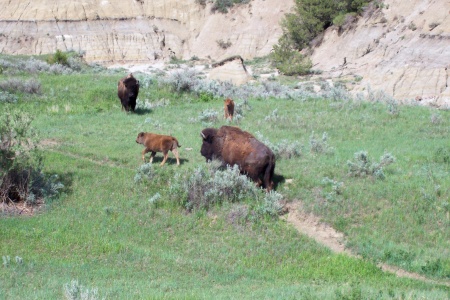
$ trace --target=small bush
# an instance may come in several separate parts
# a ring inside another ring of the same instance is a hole
[[[207,109],[203,111],[202,111],[200,115],[198,116],[198,120],[202,122],[211,123],[218,121],[218,112],[212,109]]]
[[[13,93],[18,91],[30,94],[41,94],[41,86],[40,82],[33,78],[29,80],[25,81],[21,79],[15,78],[11,78],[0,82],[0,89],[8,92]]]
[[[177,71],[170,74],[168,78],[166,78],[163,82],[169,85],[173,91],[180,93],[181,92],[190,92],[195,91],[195,88],[199,81],[198,72],[194,69],[185,69]]]
[[[16,103],[18,101],[18,97],[15,95],[6,91],[0,91],[0,103]]]
[[[283,205],[281,203],[282,198],[283,200],[283,196],[279,193],[275,191],[271,191],[271,192],[265,194],[262,204],[256,210],[258,214],[262,216],[267,215],[271,217],[276,217],[281,214],[281,213],[283,209]]]
[[[275,122],[279,120],[278,109],[273,110],[268,116],[266,116],[264,120],[267,122],[271,122],[271,121]]]
[[[178,196],[183,195],[182,204],[188,211],[202,209],[208,210],[211,206],[225,202],[237,202],[247,198],[257,198],[262,191],[256,187],[254,183],[248,179],[246,175],[241,175],[238,166],[227,166],[224,170],[220,169],[220,162],[214,161],[205,167],[201,166],[192,171],[187,174],[176,176],[175,180],[171,183],[170,188],[171,193]]]
[[[342,194],[342,192],[343,182],[339,182],[334,180],[327,177],[324,177],[321,184],[327,187],[331,187],[331,191],[325,193],[324,197],[329,201],[336,201],[338,196]]]
[[[225,49],[229,48],[232,44],[229,40],[226,42],[221,39],[216,41],[220,48]]]
[[[211,9],[212,12],[218,11],[221,13],[227,13],[229,8],[233,6],[233,1],[231,0],[215,0]]]
[[[64,66],[68,66],[68,55],[60,50],[58,49],[57,49],[54,55],[50,56],[47,61],[48,63],[52,65],[55,64],[59,64]]]
[[[143,164],[137,168],[136,173],[134,177],[134,181],[136,184],[140,184],[141,183],[145,180],[146,181],[150,181],[154,178],[155,174],[153,167],[151,163],[147,163]]]
[[[69,283],[64,285],[64,295],[67,300],[95,300],[100,299],[98,293],[98,289],[95,288],[90,290],[86,288],[84,288],[77,280],[73,280]]]
[[[385,177],[383,170],[383,167],[387,166],[395,162],[395,157],[389,153],[385,153],[380,159],[379,163],[374,162],[373,164],[366,151],[360,151],[354,154],[354,161],[347,161],[349,171],[349,175],[353,177],[364,177],[371,176],[377,179],[384,179]]]
[[[296,157],[300,157],[302,153],[302,148],[301,144],[297,141],[291,142],[293,141],[283,140],[276,144],[271,143],[268,139],[266,139],[259,131],[257,132],[256,133],[256,137],[263,143],[272,150],[275,155],[277,158],[281,158],[288,159]]]
[[[413,31],[417,30],[417,26],[413,23],[415,22],[411,22],[408,26],[409,29]]]
[[[31,125],[32,119],[27,113],[7,110],[0,117],[0,202],[15,202],[22,201],[31,204],[42,203],[44,198],[50,198],[56,195],[63,185],[57,181],[57,176],[46,177],[41,171],[42,167],[42,160],[37,148],[37,135]]]
[[[334,149],[328,145],[328,136],[326,132],[322,133],[322,138],[320,139],[315,136],[314,132],[312,132],[312,133],[309,140],[310,148],[311,153],[315,153],[319,154],[323,153],[327,154],[328,153],[332,153]]]

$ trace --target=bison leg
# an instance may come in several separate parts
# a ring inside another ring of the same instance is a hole
[[[156,153],[157,152],[152,151],[149,162],[152,163],[154,156],[155,158]]]
[[[150,151],[149,149],[145,148],[142,152],[142,159],[144,162],[145,164],[145,154]],[[151,163],[151,160],[150,161]]]
[[[164,157],[163,160],[160,165],[163,166],[165,163],[168,157],[168,151],[164,151],[163,153]]]
[[[179,156],[179,154],[177,148],[176,148],[172,150],[172,152],[176,158],[177,162],[177,165],[180,165]]]

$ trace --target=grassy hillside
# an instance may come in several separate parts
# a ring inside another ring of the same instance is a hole
[[[450,164],[450,111],[414,106],[398,106],[380,94],[370,93],[373,101],[351,99],[341,88],[324,87],[320,96],[306,88],[294,91],[271,82],[264,85],[264,93],[253,86],[246,92],[227,86],[223,89],[234,94],[240,116],[234,124],[252,133],[276,150],[278,157],[275,171],[276,191],[283,196],[283,201],[302,201],[304,209],[315,214],[345,234],[348,247],[365,259],[358,259],[336,254],[299,233],[285,221],[260,212],[265,197],[262,191],[253,199],[247,195],[238,200],[213,204],[207,209],[186,209],[187,191],[183,191],[184,184],[200,169],[208,170],[205,160],[200,154],[200,131],[207,126],[219,127],[228,123],[221,117],[223,99],[219,87],[199,82],[187,71],[176,76],[134,74],[141,82],[138,111],[134,114],[122,112],[116,93],[117,81],[126,73],[122,70],[108,71],[93,67],[61,72],[39,71],[18,67],[19,61],[32,64],[27,58],[0,57],[0,84],[14,78],[24,82],[34,79],[40,86],[40,93],[29,93],[27,88],[13,90],[1,96],[0,111],[11,109],[33,115],[33,127],[37,130],[46,175],[56,174],[64,186],[58,197],[47,201],[45,208],[32,216],[1,215],[0,250],[4,263],[0,268],[0,299],[58,299],[83,293],[93,299],[231,299],[235,298],[302,299],[442,299],[450,297],[448,286],[398,278],[375,267],[375,262],[385,262],[439,281],[449,282],[450,276],[450,190]],[[141,146],[134,141],[140,130],[176,136],[182,146],[180,150],[181,165],[177,167],[172,154],[164,167],[159,166],[163,155],[156,154],[150,180],[137,181],[136,176],[141,165]],[[380,166],[384,154],[396,158],[393,163]]]

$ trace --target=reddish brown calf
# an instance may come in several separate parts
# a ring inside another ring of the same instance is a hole
[[[153,159],[157,152],[162,152],[164,156],[163,160],[160,165],[163,166],[168,158],[168,153],[170,150],[174,154],[177,161],[177,165],[180,165],[179,154],[177,148],[180,146],[176,138],[171,136],[140,132],[137,137],[136,143],[141,144],[145,146],[145,148],[142,152],[142,158],[145,163],[145,155],[147,152],[151,152],[151,154],[149,162],[152,163]]]
[[[224,115],[225,119],[230,119],[228,120],[232,121],[234,113],[234,102],[232,99],[228,98],[225,100],[224,101]]]

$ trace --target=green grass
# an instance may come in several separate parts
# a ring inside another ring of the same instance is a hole
[[[34,124],[43,142],[42,152],[46,174],[57,174],[65,186],[64,192],[33,217],[1,217],[0,255],[12,257],[9,266],[0,265],[0,299],[60,299],[64,297],[64,286],[75,279],[88,289],[97,288],[100,296],[110,299],[225,299],[239,298],[294,299],[445,299],[450,297],[450,290],[445,286],[398,278],[375,267],[374,262],[382,261],[436,280],[450,280],[449,186],[450,112],[442,110],[440,124],[431,123],[432,108],[401,106],[399,116],[390,115],[385,104],[377,103],[334,102],[326,99],[303,101],[270,99],[266,100],[249,99],[253,110],[247,111],[238,126],[252,133],[259,132],[274,145],[284,139],[302,144],[302,156],[278,161],[275,170],[278,191],[289,201],[302,200],[306,211],[314,213],[344,233],[349,247],[365,259],[358,259],[332,253],[281,220],[264,219],[246,224],[232,224],[228,213],[239,204],[226,203],[207,212],[186,212],[169,190],[170,183],[178,172],[188,172],[206,161],[200,154],[202,123],[187,121],[208,108],[222,112],[222,100],[202,102],[190,94],[176,95],[154,84],[140,90],[140,98],[155,102],[167,98],[171,104],[132,114],[122,113],[116,93],[117,80],[124,74],[86,73],[70,75],[38,75],[43,95],[20,95],[17,104],[0,103],[0,110],[7,105],[34,115]],[[142,146],[134,142],[140,130],[176,136],[182,146],[180,152],[181,166],[177,167],[172,154],[164,167],[158,167],[163,155],[157,154],[153,164],[157,174],[151,183],[136,185],[133,179],[141,160]],[[398,159],[385,169],[386,179],[348,177],[347,161],[353,159],[354,153],[363,150],[376,162],[387,151]],[[309,142],[312,132],[319,137],[326,131],[331,153],[310,152]],[[322,183],[324,177],[343,183],[341,194],[333,194],[331,188]],[[275,121],[263,121],[276,107],[279,118]],[[147,200],[157,193],[162,195],[156,206]],[[215,127],[228,123],[220,117]],[[23,259],[22,264],[15,261],[16,255]],[[0,74],[0,81],[8,75]]]

